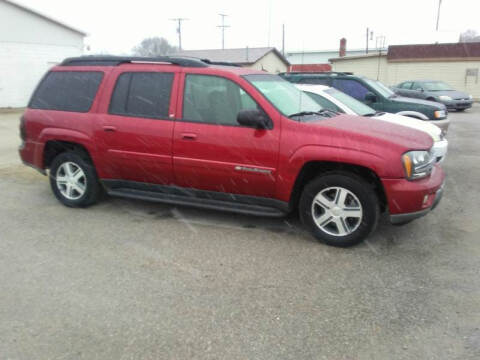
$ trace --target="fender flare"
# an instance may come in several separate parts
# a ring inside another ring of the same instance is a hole
[[[307,145],[299,148],[290,155],[284,166],[279,171],[282,181],[278,183],[277,190],[277,197],[285,201],[289,201],[296,181],[302,168],[309,162],[322,162],[335,163],[362,167],[370,170],[379,177],[388,176],[390,172],[394,171],[385,159],[377,154],[366,152],[359,149],[345,148],[317,145]]]
[[[418,118],[422,120],[429,120],[429,119],[425,114],[415,111],[401,111],[396,113],[396,114],[406,116]]]
[[[35,163],[40,164],[43,170],[44,166],[43,159],[44,150],[45,146],[48,141],[64,141],[78,144],[84,147],[89,153],[93,160],[95,145],[91,138],[86,134],[79,131],[75,130],[56,128],[45,128],[40,133],[36,143],[35,151],[34,155]]]

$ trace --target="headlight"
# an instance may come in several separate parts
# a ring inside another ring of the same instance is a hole
[[[403,165],[405,170],[406,176],[407,179],[412,180],[423,178],[429,175],[433,168],[435,161],[435,157],[430,155],[429,151],[409,151],[402,156]]]
[[[439,98],[441,100],[446,101],[450,101],[453,99],[449,96],[445,95],[440,95]]]
[[[434,112],[434,116],[436,119],[441,118],[447,117],[446,116],[446,112],[443,110],[438,110]]]

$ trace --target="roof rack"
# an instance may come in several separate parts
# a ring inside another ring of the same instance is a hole
[[[199,59],[203,62],[210,65],[228,66],[239,67],[241,67],[242,66],[236,63],[227,62],[219,61],[214,61],[207,59]]]
[[[279,74],[286,75],[292,74],[296,75],[301,74],[299,75],[306,74],[304,75],[319,74],[327,74],[346,75],[352,75],[355,73],[351,72],[343,72],[327,71],[321,72],[323,71],[311,71],[305,72],[300,71],[296,72],[284,72]]]
[[[59,66],[117,66],[126,63],[164,63],[187,67],[209,67],[208,63],[199,59],[176,57],[171,57],[167,56],[161,57],[135,57],[113,56],[82,56],[78,57],[73,57],[65,59]]]

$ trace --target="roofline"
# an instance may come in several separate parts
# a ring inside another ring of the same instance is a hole
[[[77,29],[51,17],[38,12],[38,11],[34,10],[23,5],[21,5],[17,3],[10,0],[0,0],[6,3],[19,9],[41,18],[48,21],[60,26],[66,29],[81,35],[85,37],[85,36],[89,35],[85,32]]]
[[[262,56],[256,60],[253,64],[259,61],[269,54],[269,53],[273,51],[288,68],[291,65],[285,57],[285,56],[280,53],[275,47],[272,48]]]
[[[190,50],[186,50],[178,51],[176,56],[187,57],[197,58],[203,60],[205,58],[188,55],[182,55],[183,53],[192,54],[197,51],[199,52],[218,51],[227,50],[225,51],[232,50],[244,50],[249,49],[247,50],[256,49],[270,49],[257,59],[253,61],[243,61],[235,62],[235,64],[244,65],[252,65],[264,58],[268,54],[273,51],[288,68],[291,64],[281,52],[275,47],[243,47],[241,48],[215,49],[206,49]]]
[[[308,50],[290,51],[286,51],[287,56],[288,55],[293,54],[297,54],[316,53],[335,52],[339,52],[339,49],[329,49],[325,50]],[[356,49],[346,49],[346,52],[364,52],[367,50],[364,48],[360,48]],[[385,47],[381,49],[383,50],[381,51],[388,50],[388,47]],[[370,49],[373,50],[375,49]]]
[[[384,57],[388,56],[387,55],[387,52],[383,52],[381,53],[375,52],[377,53],[371,53],[362,55],[348,56],[333,58],[328,59],[330,63],[331,62],[346,60],[360,59],[369,58],[378,58],[379,56]]]

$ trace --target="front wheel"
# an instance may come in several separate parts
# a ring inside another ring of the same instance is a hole
[[[318,177],[306,185],[301,197],[299,207],[301,220],[317,239],[331,246],[346,247],[356,245],[367,237],[376,227],[379,217],[379,202],[374,190],[367,182],[354,174],[346,173],[330,173]]]

